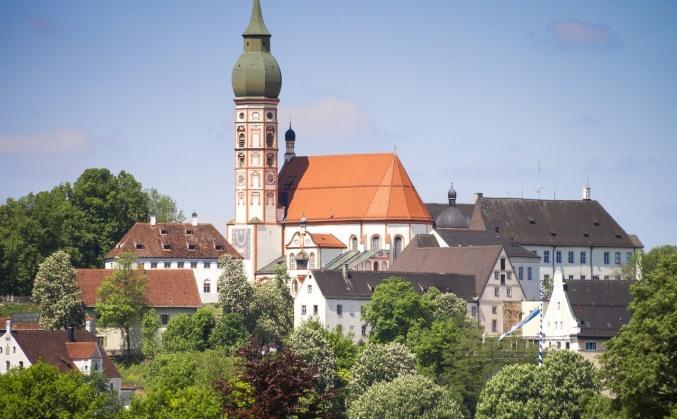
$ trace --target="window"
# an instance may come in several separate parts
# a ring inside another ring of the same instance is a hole
[[[171,317],[167,314],[161,314],[160,316],[161,324],[165,326],[169,323],[169,318]]]
[[[621,253],[619,252],[615,252],[615,264],[617,265],[621,265]]]
[[[16,346],[13,346],[13,350],[12,353],[15,354],[16,352]]]
[[[570,344],[571,343],[567,342],[565,343],[565,347],[567,350],[570,349]]]
[[[6,361],[6,370],[8,371],[10,368],[10,361]]]
[[[585,251],[581,251],[583,252],[580,252],[580,263],[585,265],[587,257],[587,253]]]
[[[171,250],[171,244],[166,244],[164,242],[162,246],[163,250]]]
[[[632,258],[632,254],[631,252],[627,252],[626,255],[626,262],[630,262],[631,258]]]
[[[315,269],[315,255],[314,253],[310,253],[309,258],[309,269]]]
[[[211,265],[211,263],[209,262],[204,262],[203,264],[203,268],[205,269],[209,269]]]
[[[568,263],[573,264],[574,262],[574,253],[573,251],[569,251],[568,254]]]
[[[491,328],[492,332],[497,332],[497,321],[498,320],[494,319],[492,320],[492,324]]]
[[[532,280],[532,267],[528,267],[527,270],[527,278],[528,280]]]
[[[151,269],[157,269],[158,265],[157,262],[151,262]]]
[[[357,251],[358,249],[358,241],[357,237],[353,236],[352,236],[350,240],[350,247],[352,251]]]
[[[381,240],[380,236],[376,235],[373,235],[371,241],[371,250],[381,250]]]
[[[609,280],[610,278],[610,276],[609,275],[605,275],[604,278],[605,280]]]
[[[363,325],[362,324],[361,329],[362,336],[367,336],[367,325]]]
[[[238,138],[238,147],[240,148],[244,148],[245,146],[245,135],[242,133],[241,133]]]
[[[507,296],[510,297],[512,296],[512,289],[513,288],[509,287],[507,289]]]
[[[544,275],[544,280],[546,283],[547,285],[547,283],[550,279],[550,275],[546,275],[548,274]]]
[[[373,271],[379,271],[379,265],[378,261],[375,261],[373,265]]]
[[[568,278],[569,280],[573,280],[574,279],[574,275],[569,275]]]
[[[562,252],[560,251],[556,251],[555,256],[556,254],[556,263],[562,263]]]
[[[203,292],[206,293],[210,293],[211,290],[210,281],[209,279],[205,279],[203,283]]]
[[[307,289],[307,291],[310,295],[312,292],[312,284],[308,284]]]
[[[144,249],[144,245],[140,243],[136,244],[136,249],[140,250],[143,249]]]
[[[586,280],[586,275],[581,275],[581,280]]]
[[[597,342],[595,341],[586,341],[585,344],[585,350],[588,351],[597,351]]]
[[[241,154],[238,154],[238,167],[243,168],[245,164],[245,156],[243,153],[239,153]]]
[[[185,232],[186,235],[193,235],[193,230],[191,229],[186,229]]]
[[[476,317],[477,315],[477,308],[474,304],[472,307],[471,305],[471,313],[472,317]]]
[[[500,296],[500,289],[499,287],[495,287],[494,290],[495,297],[496,296]]]
[[[188,246],[187,246],[189,251],[195,251],[197,250],[197,246],[194,244],[188,244]]]
[[[319,310],[318,305],[313,305],[313,315],[317,316],[319,312]]]
[[[394,259],[397,259],[400,255],[402,251],[403,247],[403,238],[399,235],[395,237],[394,246]]]
[[[561,306],[561,302],[558,301],[557,304],[557,310],[560,310]]]
[[[161,229],[160,231],[160,235],[164,235],[163,236],[168,234],[168,231],[165,229]]]
[[[500,277],[500,281],[501,285],[505,285],[506,283],[506,276],[505,274],[501,274]]]
[[[296,261],[292,252],[290,255],[289,269],[291,270],[295,270],[296,268]]]
[[[301,308],[301,315],[305,316],[307,313],[307,309],[306,305],[302,305]]]
[[[547,250],[543,252],[543,262],[545,263],[549,263],[550,261],[550,251]]]
[[[98,336],[96,337],[98,345],[103,346],[101,347],[105,346],[105,337],[103,336]]]
[[[336,307],[336,310],[337,316],[342,317],[343,313],[343,306],[340,304],[339,303]]]
[[[197,262],[192,262],[190,263],[191,269],[197,269]]]
[[[521,267],[518,267],[518,276],[519,280],[523,280],[523,277],[524,271],[523,267],[519,266]]]
[[[494,279],[499,280],[499,275],[500,275],[499,271],[494,271]]]
[[[506,260],[505,258],[501,258],[500,261],[500,268],[503,272],[505,270],[506,266]]]
[[[274,138],[272,133],[268,133],[266,136],[266,146],[270,148],[272,148],[274,144]]]
[[[497,307],[496,305],[492,305],[492,314],[496,315],[497,313]]]
[[[508,280],[512,279],[512,273],[513,272],[509,271],[507,273],[507,278]]]
[[[604,252],[603,256],[604,260],[604,264],[607,265],[610,263],[610,253],[608,252]]]
[[[266,159],[266,163],[268,167],[272,167],[274,164],[274,158],[272,154],[267,154]]]
[[[179,269],[183,269],[184,267],[184,262],[179,262],[178,261],[177,266]]]

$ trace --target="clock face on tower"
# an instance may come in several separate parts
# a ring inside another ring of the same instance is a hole
[[[275,177],[273,172],[268,172],[267,177],[266,175],[266,180],[267,184],[271,185],[274,184],[275,180]]]

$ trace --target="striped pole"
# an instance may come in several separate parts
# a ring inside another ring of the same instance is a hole
[[[544,285],[544,281],[543,277],[539,275],[540,299],[539,307],[540,309],[539,318],[540,322],[539,329],[539,341],[538,362],[538,366],[541,367],[543,361],[544,341],[543,323],[544,323],[543,303],[545,295]]]

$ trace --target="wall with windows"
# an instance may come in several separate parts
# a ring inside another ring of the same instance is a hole
[[[531,246],[522,244],[523,247],[536,252],[540,258],[539,271],[540,277],[554,278],[555,271],[560,270],[565,279],[618,279],[621,275],[623,266],[631,260],[636,249],[630,248],[596,247],[554,246]]]
[[[577,335],[581,331],[565,293],[563,283],[563,277],[561,273],[557,272],[554,278],[553,289],[547,308],[544,313],[543,324],[543,329],[546,347],[554,349],[566,349],[574,351],[579,351]]]
[[[24,367],[28,368],[31,364],[25,354],[11,334],[6,331],[5,332],[0,339],[0,374],[7,373],[8,369]]]
[[[540,268],[540,263],[539,259],[533,258],[516,258],[514,257],[509,259],[513,266],[514,272],[518,279],[523,290],[527,300],[540,300],[540,286],[539,282]]]

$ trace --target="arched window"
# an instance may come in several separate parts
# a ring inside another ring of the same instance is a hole
[[[371,239],[371,250],[381,250],[381,239],[379,235],[373,235]]]
[[[274,196],[272,193],[268,193],[266,196],[266,205],[270,206],[274,205]]]
[[[272,133],[268,133],[266,137],[266,143],[267,147],[272,148],[274,144],[274,138]]]
[[[350,250],[355,251],[359,250],[358,249],[358,241],[357,237],[353,236],[351,236],[350,243]]]
[[[403,247],[403,240],[402,236],[397,236],[395,237],[394,244],[394,252],[393,256],[396,260],[400,255],[402,251]]]
[[[203,283],[203,292],[206,293],[210,293],[211,290],[210,281],[209,279],[205,279]]]
[[[309,258],[309,269],[315,269],[315,255],[314,253],[310,253]]]
[[[240,167],[244,167],[245,163],[245,156],[243,153],[239,153],[238,156],[238,166]]]
[[[274,158],[273,154],[267,154],[266,161],[268,167],[272,167],[274,164]]]
[[[374,261],[373,267],[373,271],[379,271],[379,263],[377,260],[375,263]]]
[[[241,133],[238,138],[238,147],[240,148],[244,148],[245,146],[246,141],[245,140],[245,135],[242,133]]]
[[[290,255],[290,260],[289,267],[290,265],[290,270],[295,270],[296,268],[296,261],[295,256],[292,252]]]
[[[293,280],[292,283],[292,292],[294,296],[298,294],[298,284],[297,280]]]

